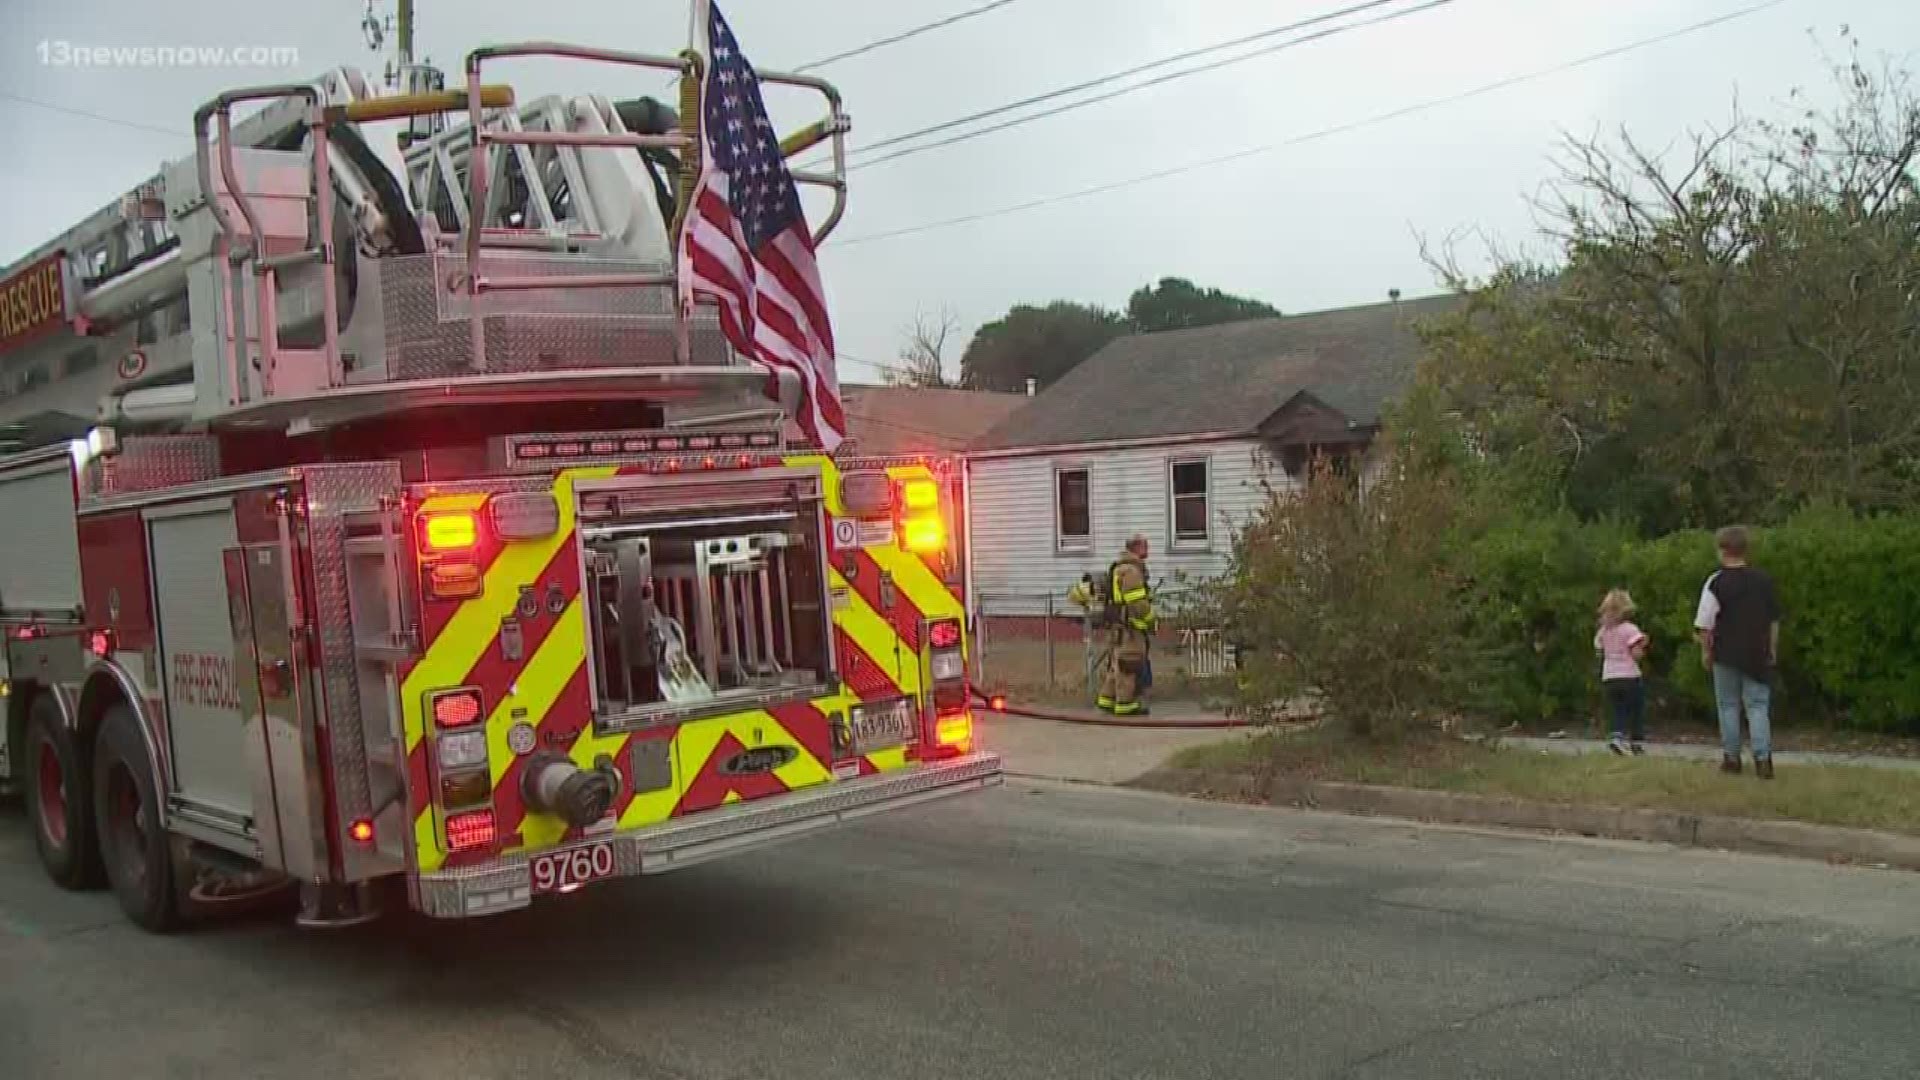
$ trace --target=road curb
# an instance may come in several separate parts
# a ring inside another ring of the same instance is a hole
[[[1126,785],[1171,793],[1444,823],[1542,831],[1899,868],[1920,872],[1920,837],[1791,821],[1732,817],[1667,810],[1582,806],[1416,789],[1285,778],[1264,779],[1256,774],[1162,767]]]

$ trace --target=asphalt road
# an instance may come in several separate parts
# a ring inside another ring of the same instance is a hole
[[[857,1078],[1552,1077],[1895,1078],[1920,1076],[1920,875],[1592,841],[1559,841],[1213,804],[1097,788],[1014,781],[999,791],[667,877],[600,887],[518,914],[457,926],[401,919],[359,930],[319,934],[263,918],[159,939],[128,927],[106,894],[62,895],[42,879],[18,810],[0,810],[0,1077],[585,1078]]]

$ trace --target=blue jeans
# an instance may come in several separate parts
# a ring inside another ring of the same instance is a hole
[[[1744,706],[1750,733],[1753,755],[1758,760],[1771,758],[1770,708],[1771,688],[1768,682],[1755,679],[1729,666],[1715,663],[1712,674],[1724,752],[1728,757],[1739,758],[1741,749],[1741,713]]]

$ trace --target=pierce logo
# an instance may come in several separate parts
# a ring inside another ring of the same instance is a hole
[[[797,748],[789,745],[775,745],[746,750],[732,756],[721,765],[720,771],[726,775],[735,776],[759,774],[774,771],[794,761],[798,756]]]

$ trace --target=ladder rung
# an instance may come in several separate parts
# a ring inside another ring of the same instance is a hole
[[[261,270],[279,270],[321,261],[324,252],[318,248],[311,248],[261,259],[259,263]]]
[[[476,291],[551,290],[585,288],[642,288],[674,285],[677,279],[671,274],[616,274],[574,275],[570,274],[538,277],[479,277],[474,281]]]
[[[548,131],[482,131],[480,135],[482,142],[504,144],[628,148],[640,149],[653,148],[682,149],[689,145],[689,139],[683,135],[592,134]]]

